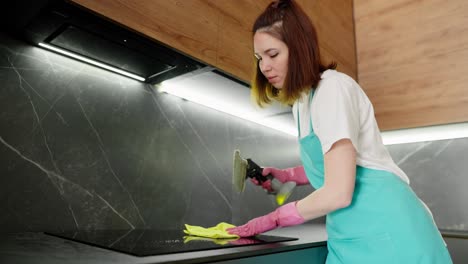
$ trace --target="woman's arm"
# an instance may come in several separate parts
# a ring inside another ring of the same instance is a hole
[[[356,169],[356,152],[349,138],[335,142],[331,148],[325,155],[325,181],[323,186],[305,198],[297,202],[292,202],[278,208],[273,212],[263,216],[252,219],[244,225],[226,230],[231,234],[235,234],[241,237],[246,237],[251,236],[271,230],[279,226],[283,227],[300,224],[307,220],[319,217],[338,209],[346,207],[351,203],[353,195],[354,189]]]
[[[329,151],[324,156],[324,164],[325,168],[324,185],[297,203],[297,208],[300,215],[306,220],[313,219],[327,214],[330,212],[349,206],[352,200],[354,190],[356,173],[356,152],[354,147],[349,139],[341,139],[333,144]]]

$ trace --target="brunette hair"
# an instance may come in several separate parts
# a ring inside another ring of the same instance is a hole
[[[328,65],[324,65],[321,60],[318,44],[318,40],[315,28],[306,13],[292,0],[278,0],[269,4],[262,14],[259,15],[254,24],[252,30],[253,35],[258,31],[264,32],[284,42],[289,49],[288,70],[282,89],[278,89],[272,86],[261,72],[257,60],[255,60],[255,68],[251,85],[252,89],[251,93],[253,98],[259,106],[270,103],[274,99],[284,104],[290,105],[300,97],[303,92],[316,87],[321,79],[320,74],[327,69],[335,69],[337,65],[334,61]]]

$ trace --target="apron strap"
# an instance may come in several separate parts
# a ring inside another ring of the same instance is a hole
[[[297,127],[298,133],[298,139],[302,138],[301,137],[300,121],[299,108],[299,102],[297,105],[296,111],[297,109],[297,115],[298,123]]]
[[[311,115],[309,119],[309,132],[312,132],[313,130],[312,121],[312,117],[311,104],[312,100],[315,90],[316,89],[311,89],[309,97],[309,102],[308,102]],[[300,140],[301,136],[301,130],[299,109],[299,104],[297,104],[297,108],[296,108],[298,120],[298,128],[297,126],[298,132],[298,136]]]

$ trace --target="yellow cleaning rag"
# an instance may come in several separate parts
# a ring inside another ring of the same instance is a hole
[[[193,241],[209,241],[219,245],[221,245],[232,244],[230,243],[237,240],[240,238],[210,238],[195,236],[190,235],[188,236],[184,236],[184,243],[189,243]]]
[[[206,228],[198,226],[193,226],[185,224],[185,228],[184,233],[188,234],[189,235],[210,238],[239,238],[239,236],[228,233],[226,229],[236,227],[233,225],[228,223],[222,222],[217,225],[213,227]]]

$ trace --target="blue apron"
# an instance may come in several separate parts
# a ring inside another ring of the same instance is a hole
[[[365,264],[370,263],[375,264],[400,263],[444,264],[453,263],[443,240],[429,212],[407,183],[391,172],[367,168],[357,165],[355,187],[352,201],[350,206],[329,213],[326,217],[326,227],[328,235],[327,245],[328,249],[327,264],[343,263],[348,264]],[[324,185],[324,163],[321,144],[319,138],[314,134],[311,117],[310,119],[310,134],[301,139],[300,130],[300,122],[298,121],[300,152],[301,160],[310,183],[316,190]],[[314,90],[312,90],[309,102],[310,106]],[[296,115],[300,121],[299,110]]]

